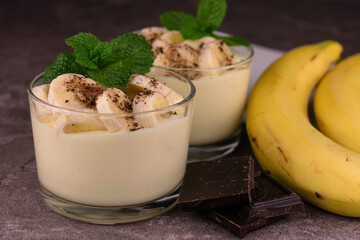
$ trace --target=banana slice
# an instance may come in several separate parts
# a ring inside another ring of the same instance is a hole
[[[203,45],[202,49],[200,50],[199,61],[199,67],[202,68],[213,68],[225,66],[230,65],[233,63],[233,56],[231,50],[223,41],[219,40],[215,40],[207,43]]]
[[[143,75],[133,75],[129,83],[129,84],[141,87],[147,91],[139,93],[134,97],[133,104],[133,112],[138,113],[144,111],[149,111],[154,110],[175,104],[183,100],[183,97],[170,88],[166,86],[162,83],[150,77]],[[135,115],[135,119],[141,126],[146,127],[151,127],[156,126],[160,124],[165,121],[175,117],[180,117],[184,115],[185,111],[182,106],[175,108],[171,111],[159,113],[149,113],[139,114]]]
[[[160,40],[166,43],[171,44],[180,43],[184,41],[184,39],[179,31],[170,31],[161,35],[159,39]]]
[[[170,88],[166,86],[162,83],[153,78],[143,75],[136,74],[131,77],[129,84],[130,84],[144,88],[145,90],[149,90],[155,92],[161,93],[164,97],[167,102],[167,105],[172,105],[179,102],[183,100],[183,97]]]
[[[145,28],[141,30],[140,29],[140,34],[145,37],[145,38],[149,43],[151,46],[153,43],[153,42],[165,33],[169,31],[162,27],[147,27],[149,28]]]
[[[87,112],[95,112],[95,101],[97,96],[103,91],[99,84],[92,80],[81,75],[68,73],[59,76],[50,82],[48,97],[48,102],[53,105],[72,110],[77,110]],[[56,128],[58,132],[73,133],[103,130],[105,129],[103,124],[97,116],[86,114],[75,113],[53,108],[52,113],[56,120]]]
[[[48,123],[54,121],[50,108],[46,106],[35,102],[36,114],[40,122]],[[44,85],[37,86],[32,89],[32,91],[36,97],[37,96],[40,99],[44,101],[44,102],[48,102],[49,84],[42,84]]]
[[[154,60],[154,65],[159,66],[174,68],[184,69],[193,69],[199,67],[199,53],[189,45],[180,43],[182,44],[173,44],[166,48],[162,54],[158,54]],[[193,79],[198,78],[199,72],[190,70],[177,70],[177,72],[189,78],[189,79]]]
[[[163,54],[165,50],[166,51],[169,46],[170,48],[170,44],[167,43],[159,39],[157,39],[153,42],[152,46],[152,50],[154,53],[155,55],[155,59],[159,54]]]
[[[53,105],[65,108],[74,110],[95,109],[96,105],[95,101],[97,96],[102,93],[103,90],[98,83],[91,79],[78,74],[74,74],[68,73],[59,76],[53,80],[50,84],[49,92],[48,97],[48,102]]]
[[[172,45],[168,47],[164,53],[163,53],[165,61],[163,62],[158,62],[158,64],[153,64],[166,67],[179,68],[192,68],[197,67],[199,63],[198,61],[199,55],[197,51],[188,45],[184,44],[172,44]],[[158,61],[157,57],[154,62]]]
[[[179,31],[170,31],[161,35],[158,39],[154,40],[152,44],[152,48],[155,54],[155,56],[164,52],[173,44],[175,44],[180,43],[184,41],[184,39]]]
[[[214,38],[209,36],[205,36],[207,37],[204,37],[198,40],[187,40],[183,41],[183,44],[186,44],[190,46],[194,49],[198,51],[200,51],[203,47],[204,45],[208,43],[217,40]]]
[[[111,87],[103,91],[104,92],[100,95],[99,95],[96,101],[96,107],[98,112],[101,113],[130,113],[132,110],[132,104],[129,98],[124,92],[119,89]]]
[[[100,95],[98,97],[96,101],[96,108],[99,113],[128,113],[132,112],[132,103],[130,99],[124,92],[119,89],[115,88],[108,88]],[[124,116],[101,116],[100,118],[103,122],[109,132],[114,132],[122,130],[135,130],[138,126],[138,125],[133,118]]]
[[[149,91],[138,93],[140,94],[136,95],[133,101],[133,113],[140,113],[134,115],[136,120],[139,124],[145,128],[149,128],[160,125],[165,120],[162,116],[161,112],[149,113],[142,113],[140,112],[155,110],[168,106],[168,102],[165,97],[162,93],[149,90]]]
[[[37,97],[45,102],[48,102],[49,85],[50,84],[42,84],[44,85],[37,86],[32,89],[32,91],[36,97]]]
[[[103,131],[107,130],[103,123],[98,117],[96,114],[92,115],[81,113],[77,113],[75,114],[63,114],[59,115],[56,119],[56,128],[58,132],[69,133],[79,133],[95,131]],[[87,112],[91,112],[96,113],[96,111],[88,109]]]

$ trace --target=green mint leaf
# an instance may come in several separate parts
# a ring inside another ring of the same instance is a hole
[[[121,65],[122,64],[116,63],[118,64],[111,64],[102,69],[94,70],[89,70],[88,73],[89,77],[94,80],[105,86],[112,87],[116,87],[118,88],[127,86],[128,80],[129,79],[131,75],[126,67]]]
[[[171,11],[167,11],[160,16],[160,20],[163,26],[164,26],[169,30],[180,30],[181,27],[185,25],[189,26],[193,26],[191,25],[196,24],[196,19],[192,15],[184,13],[185,12]]]
[[[90,51],[95,48],[97,44],[101,43],[101,42],[97,37],[92,34],[88,33],[80,33],[78,34],[68,38],[65,40],[66,44],[74,48],[77,63],[86,68],[93,69],[98,69],[98,67],[95,63],[91,61],[90,57]]]
[[[182,35],[184,39],[195,40],[199,39],[203,37],[211,35],[211,32],[202,31],[200,28],[201,27],[197,27],[185,25],[180,28],[180,32]]]
[[[76,56],[76,62],[82,66],[86,68],[93,69],[98,69],[98,67],[94,62],[93,63],[89,57],[88,53],[86,53],[80,52],[82,53],[77,53]]]
[[[56,60],[53,64],[46,68],[43,78],[44,78],[44,83],[48,83],[52,80],[56,78],[58,76],[67,73],[76,73],[85,75],[86,73],[84,69],[78,64],[75,62],[75,55],[64,52],[58,55]]]
[[[45,70],[44,79],[48,82],[60,75],[66,73],[76,73],[89,76],[103,85],[109,87],[122,87],[127,85],[129,79],[132,74],[144,74],[150,71],[153,63],[153,53],[151,47],[144,37],[134,33],[125,34],[114,39],[110,43],[102,42],[94,35],[87,33],[81,33],[66,39],[66,43],[74,48],[75,54],[61,53],[55,62]]]
[[[250,42],[243,38],[233,36],[225,37],[214,35],[212,36],[214,37],[221,40],[225,43],[230,46],[239,45],[247,46],[248,47],[250,46]]]
[[[153,62],[153,58],[154,54],[150,45],[143,36],[136,34],[132,33],[129,33],[119,36],[111,41],[112,49],[112,53],[117,62],[121,61],[123,65],[127,68],[130,74],[144,74],[148,72],[152,66]]]
[[[68,38],[65,40],[66,44],[74,48],[75,52],[80,51],[85,51],[90,52],[97,44],[101,42],[96,36],[90,33],[85,33],[81,32],[69,38]]]
[[[100,42],[92,49],[90,51],[89,57],[93,63],[95,63],[98,67],[102,67],[106,65],[111,59],[109,57],[111,56],[112,50],[111,44],[106,42]]]
[[[160,16],[161,24],[169,30],[179,30],[181,33],[184,39],[195,40],[199,39],[205,36],[212,36],[223,40],[226,44],[231,45],[240,45],[249,46],[250,44],[248,41],[242,38],[234,37],[224,37],[216,36],[213,32],[219,28],[226,14],[227,6],[226,0],[201,0],[198,6],[197,18],[185,13],[176,11],[168,11],[164,13]]]
[[[227,5],[226,0],[202,0],[198,6],[197,17],[198,22],[205,26],[209,27],[213,30],[215,30],[219,28],[226,14]]]

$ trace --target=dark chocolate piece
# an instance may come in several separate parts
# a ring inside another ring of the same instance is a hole
[[[252,202],[246,205],[238,206],[237,212],[242,215],[247,216],[249,219],[254,218],[270,218],[289,214],[295,212],[304,211],[304,204],[299,196],[280,184],[275,180],[267,173],[262,173],[261,175],[255,178],[255,187],[251,190]]]
[[[230,156],[244,156],[251,155],[254,159],[254,166],[255,186],[251,193],[253,202],[249,205],[244,205],[243,210],[246,214],[246,208],[250,217],[267,217],[267,218],[285,214],[304,209],[304,205],[298,195],[292,192],[274,180],[274,179],[265,175],[270,175],[270,171],[263,171],[256,159],[252,150],[251,145],[246,132],[246,125],[242,124],[240,139],[240,144]]]
[[[240,215],[236,214],[236,212],[232,213],[231,211],[225,213],[221,211],[210,209],[210,210],[198,212],[210,219],[216,222],[224,228],[242,238],[249,232],[270,224],[283,218],[287,215],[281,216],[270,218],[261,218],[249,219],[245,218]]]
[[[254,185],[254,172],[253,165],[254,161],[251,156],[240,156],[242,157],[237,157],[201,162],[193,162],[188,164],[186,172],[180,192],[178,204],[184,211],[192,211],[236,205],[243,203],[247,203],[252,200],[250,192]]]
[[[228,230],[243,238],[248,232],[269,224],[282,218],[294,212],[303,211],[304,209],[304,205],[299,196],[287,189],[270,177],[269,173],[262,173],[261,175],[255,178],[255,186],[251,191],[252,199],[251,203],[228,207],[213,209],[209,209],[200,213],[215,221]]]
[[[280,184],[271,177],[269,171],[263,171],[255,159],[254,161],[254,168],[255,186],[251,191],[251,202],[234,206],[209,209],[198,212],[211,219],[240,237],[244,237],[248,232],[270,224],[280,219],[285,217],[291,213],[304,210],[304,204],[298,196]],[[245,125],[243,125],[240,144],[232,154],[225,158],[221,159],[223,161],[237,157],[244,159],[255,158],[251,148],[251,146],[246,133]]]

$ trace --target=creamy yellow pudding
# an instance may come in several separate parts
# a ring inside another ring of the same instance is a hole
[[[143,129],[131,132],[123,131],[112,133],[104,131],[72,134],[60,133],[48,125],[40,122],[33,113],[32,119],[37,168],[39,180],[43,187],[58,196],[73,202],[97,206],[124,206],[147,202],[164,196],[175,190],[180,183],[184,174],[186,165],[190,120],[190,116],[171,120],[157,127]]]
[[[225,72],[220,75],[212,77],[205,77],[194,80],[193,83],[196,87],[197,93],[195,97],[195,108],[193,117],[190,141],[190,145],[198,145],[214,143],[221,141],[230,137],[239,129],[239,125],[241,121],[247,95],[250,73],[250,68],[243,69],[241,68],[236,68]]]
[[[95,83],[82,76],[74,75],[59,76],[61,82],[55,79],[48,85],[42,85],[30,88],[35,97],[30,94],[31,117],[32,123],[37,167],[39,180],[42,186],[55,195],[69,201],[87,205],[100,206],[128,206],[153,201],[173,192],[181,183],[186,167],[191,122],[192,104],[192,93],[189,85],[174,82],[181,81],[173,77],[163,78],[164,84],[152,78],[142,75],[136,75],[130,80],[129,85],[135,85],[132,90],[127,89],[135,95],[125,94],[126,90],[122,91],[118,89],[99,89]],[[70,82],[75,78],[80,78],[80,85],[87,81],[86,89],[91,87],[98,91],[95,97],[83,91],[75,91],[77,95],[73,95],[73,87],[78,87],[77,82]],[[173,85],[184,89],[175,91],[168,87]]]
[[[230,48],[223,42],[212,37],[204,37],[196,41],[184,40],[178,31],[169,31],[160,27],[151,27],[140,30],[140,32],[152,46],[155,53],[154,65],[165,67],[176,71],[190,79],[191,79],[196,88],[195,104],[190,141],[190,145],[202,145],[216,143],[229,138],[235,134],[240,126],[246,100],[250,75],[252,52],[251,48],[235,46]]]

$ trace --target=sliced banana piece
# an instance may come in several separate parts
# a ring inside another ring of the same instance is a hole
[[[145,28],[141,30],[140,29],[140,34],[145,37],[145,38],[149,43],[151,46],[153,43],[153,42],[165,33],[169,31],[165,29],[167,28],[159,27],[147,27],[149,28]]]
[[[155,110],[166,107],[168,106],[168,102],[163,94],[161,93],[149,90],[149,91],[139,93],[133,100],[133,112],[135,113],[134,117],[139,124],[145,128],[149,128],[157,126],[165,120],[162,116],[162,112],[158,112],[142,113],[142,112]]]
[[[81,133],[95,131],[106,131],[106,128],[103,123],[98,117],[97,114],[75,113],[73,114],[63,114],[59,115],[56,119],[56,128],[58,132],[69,133]],[[85,111],[91,113],[96,113],[96,111],[89,109]]]
[[[186,44],[181,43],[179,44],[173,44],[168,47],[162,54],[158,54],[154,60],[154,65],[159,66],[174,68],[179,68],[178,72],[183,75],[190,79],[194,79],[198,77],[199,73],[200,72],[191,70],[199,66],[199,53],[194,49],[190,46]],[[179,70],[181,69],[189,69],[187,70]]]
[[[221,67],[225,66],[230,65],[233,63],[233,56],[231,50],[223,41],[219,40],[215,40],[207,43],[203,45],[202,49],[200,50],[199,61],[199,68],[212,68]]]
[[[180,43],[184,41],[184,39],[179,31],[170,31],[161,35],[158,39],[154,40],[152,44],[152,48],[155,54],[155,56],[159,54],[163,53],[173,44],[175,44]]]
[[[183,97],[167,86],[153,78],[143,75],[133,75],[129,83],[129,84],[141,87],[147,91],[140,93],[136,95],[133,101],[133,112],[149,111],[154,110],[175,104],[183,100]],[[158,113],[147,113],[135,115],[135,119],[141,126],[145,127],[149,127],[156,126],[163,122],[172,118],[184,116],[184,110],[182,106],[180,106],[170,111]]]
[[[43,101],[46,102],[48,102],[49,85],[50,84],[42,84],[44,85],[40,85],[33,88],[32,91],[36,97],[37,97]]]
[[[101,94],[103,90],[98,83],[91,79],[78,74],[73,74],[69,73],[67,74],[63,74],[54,79],[50,84],[49,92],[48,97],[48,102],[53,105],[73,110],[96,109],[96,97]]]
[[[100,95],[99,95],[96,101],[96,107],[98,112],[101,113],[130,113],[132,110],[132,104],[129,98],[124,92],[119,89],[111,87],[103,91],[104,92]]]
[[[194,49],[198,51],[200,51],[203,47],[204,45],[208,43],[216,40],[215,38],[208,36],[206,36],[202,38],[197,40],[187,40],[183,41],[183,44],[186,44],[190,46]]]
[[[108,88],[100,95],[98,97],[96,101],[96,108],[99,113],[132,113],[132,103],[130,99],[124,92],[119,89],[115,88]],[[139,126],[134,120],[134,119],[125,115],[119,116],[100,116],[100,118],[103,122],[109,132],[114,132],[122,130],[127,130],[125,131],[134,130]]]
[[[103,90],[98,83],[91,79],[78,74],[67,73],[59,76],[53,80],[50,84],[48,98],[48,102],[53,105],[72,110],[76,110],[85,112],[96,113],[95,102],[96,98]],[[98,119],[96,115],[76,113],[72,113],[71,111],[65,111],[60,109],[52,108],[52,114],[56,119],[56,128],[58,132],[73,133],[103,130],[105,129],[103,123]]]
[[[179,102],[183,100],[183,97],[170,88],[166,86],[162,83],[153,78],[143,75],[136,74],[131,77],[129,84],[130,84],[144,88],[145,90],[149,90],[155,92],[161,93],[164,97],[167,102],[167,105],[172,105]]]
[[[54,122],[54,118],[50,109],[51,108],[47,106],[40,103],[34,102],[35,106],[36,115],[40,122],[47,123]],[[32,91],[36,97],[37,97],[43,101],[46,102],[48,102],[48,96],[49,88],[49,84],[42,84],[44,85],[37,86],[32,89]]]
[[[167,43],[159,39],[157,39],[153,42],[152,47],[152,51],[154,52],[155,58],[160,54],[162,54],[166,51],[169,46],[170,48],[170,44]]]
[[[184,41],[184,39],[179,31],[175,31],[169,31],[161,35],[159,39],[160,40],[166,43],[171,44],[180,43]]]
[[[172,44],[172,45],[168,47],[164,53],[163,53],[166,60],[160,65],[162,66],[176,68],[192,68],[197,67],[199,63],[198,61],[199,55],[197,51],[188,45],[184,44]],[[154,60],[157,61],[157,59]]]

